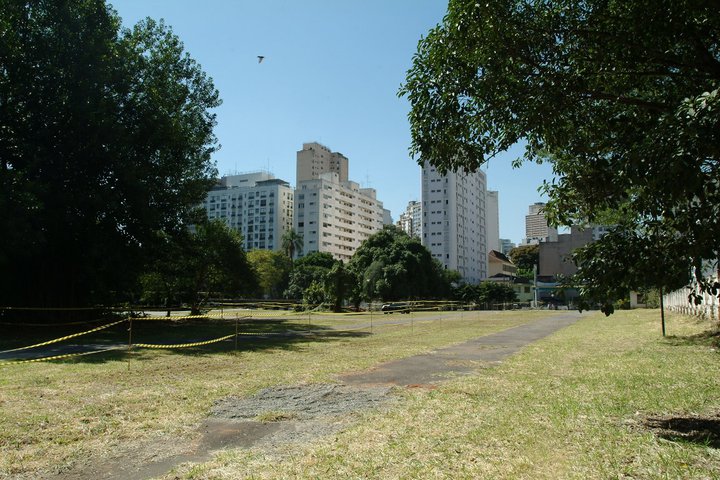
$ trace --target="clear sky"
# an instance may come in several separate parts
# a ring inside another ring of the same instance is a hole
[[[220,175],[266,169],[294,185],[296,152],[304,142],[317,141],[349,157],[350,179],[366,187],[372,187],[396,220],[410,200],[421,200],[420,169],[408,154],[410,139],[407,117],[409,102],[396,96],[409,68],[420,37],[442,20],[448,3],[438,0],[210,0],[109,0],[127,27],[146,17],[164,20],[182,40],[186,50],[213,79],[224,104],[217,109],[218,123],[215,132],[222,147],[214,156]],[[523,152],[518,148],[492,160],[487,170],[488,189],[500,191],[500,235],[517,243],[524,235],[524,219],[529,204],[543,200],[537,190],[543,179],[551,176],[550,166],[527,165],[515,171],[510,162]],[[257,55],[265,56],[263,63],[258,63]]]

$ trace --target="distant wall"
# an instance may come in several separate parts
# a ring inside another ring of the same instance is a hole
[[[543,242],[539,243],[539,275],[547,276],[558,275],[570,276],[577,272],[577,268],[570,258],[574,249],[581,247],[593,241],[593,234],[592,229],[580,230],[573,227],[570,234],[560,234],[557,241]]]

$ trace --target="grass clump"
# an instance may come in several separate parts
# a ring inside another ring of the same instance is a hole
[[[255,420],[262,423],[272,423],[290,420],[297,418],[296,414],[292,412],[269,411],[263,412],[255,417]]]

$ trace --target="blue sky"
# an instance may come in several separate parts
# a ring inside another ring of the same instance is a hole
[[[266,0],[262,1],[232,0],[109,0],[127,27],[146,17],[164,20],[182,40],[186,50],[213,79],[224,104],[217,109],[218,123],[215,132],[222,147],[214,156],[220,174],[268,169],[278,177],[295,184],[295,156],[303,142],[318,141],[349,158],[351,180],[376,189],[379,198],[396,220],[410,200],[420,200],[420,169],[409,156],[408,102],[396,96],[409,68],[420,37],[442,20],[448,3],[435,0]],[[517,148],[491,161],[487,171],[489,188],[500,192],[500,235],[517,243],[524,235],[524,218],[529,204],[543,200],[537,190],[543,179],[551,176],[550,166],[527,165],[514,171],[510,162],[523,152]],[[257,59],[258,54],[266,57],[260,65]]]

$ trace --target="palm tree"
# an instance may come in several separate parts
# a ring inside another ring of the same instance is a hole
[[[303,236],[295,232],[294,229],[290,229],[283,234],[281,241],[281,245],[282,249],[288,256],[292,260],[296,251],[303,249],[304,243]]]

